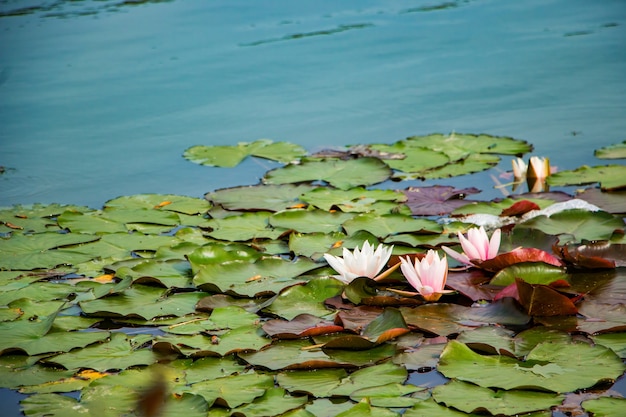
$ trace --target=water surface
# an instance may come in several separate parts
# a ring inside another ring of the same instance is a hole
[[[431,1],[200,1],[4,1],[0,1],[0,162],[7,169],[0,177],[0,205],[60,202],[98,207],[113,197],[142,193],[172,193],[199,197],[217,188],[256,183],[272,163],[249,161],[236,170],[201,167],[181,158],[183,151],[191,145],[232,144],[264,138],[297,142],[310,150],[359,143],[392,142],[412,135],[451,131],[513,136],[534,143],[538,155],[547,155],[561,170],[606,162],[593,158],[593,149],[626,140],[626,5],[623,1],[533,0],[518,2],[487,0],[443,2]],[[474,185],[496,195],[489,174],[426,183]],[[499,168],[510,169],[509,157]]]

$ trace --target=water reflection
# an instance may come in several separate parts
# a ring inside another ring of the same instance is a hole
[[[2,0],[0,3],[0,18],[5,17],[9,17],[31,15],[38,15],[42,17],[68,18],[72,17],[96,15],[102,12],[117,12],[122,8],[128,6],[134,6],[152,3],[164,3],[174,1],[172,0],[134,0],[112,1],[102,0],[98,1],[88,0],[61,0],[49,2],[41,2],[39,4],[28,6],[23,6],[24,2],[17,2],[9,0]],[[14,3],[20,3],[16,6]]]

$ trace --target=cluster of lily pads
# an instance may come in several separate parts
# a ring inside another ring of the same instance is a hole
[[[187,159],[208,166],[235,167],[247,157],[260,157],[284,164],[267,172],[259,184],[211,191],[203,199],[186,196],[147,194],[120,197],[107,201],[102,209],[54,204],[0,208],[0,387],[28,394],[20,403],[27,416],[290,416],[386,416],[551,415],[552,411],[618,416],[626,400],[610,388],[626,369],[626,245],[624,217],[626,210],[626,167],[616,163],[553,173],[533,167],[548,187],[593,184],[575,195],[559,191],[517,194],[489,202],[465,198],[480,191],[439,185],[396,187],[404,181],[440,180],[490,169],[505,156],[518,157],[533,151],[526,141],[487,135],[434,135],[411,137],[392,144],[361,145],[310,153],[295,144],[265,140],[231,146],[195,146],[184,152]],[[625,159],[626,142],[596,151],[597,158]],[[434,386],[419,383],[420,374],[437,371],[443,382]],[[523,181],[518,160],[515,184]]]

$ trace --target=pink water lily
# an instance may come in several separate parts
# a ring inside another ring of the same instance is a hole
[[[466,239],[459,231],[458,235],[463,251],[461,254],[443,245],[442,249],[449,255],[456,260],[467,265],[473,265],[471,260],[480,260],[482,261],[494,258],[498,254],[501,238],[501,229],[495,230],[490,240],[483,226],[479,228],[473,228],[468,231]]]
[[[352,253],[348,248],[343,248],[343,257],[340,257],[328,254],[324,254],[324,258],[333,269],[340,274],[335,277],[345,283],[348,284],[357,277],[362,277],[375,278],[380,271],[385,267],[392,253],[393,247],[386,247],[381,244],[375,249],[368,241],[364,241],[361,251],[357,246]]]
[[[436,301],[445,293],[449,293],[454,291],[444,289],[446,283],[448,272],[448,266],[446,256],[440,258],[435,250],[429,250],[426,255],[420,260],[416,258],[414,265],[409,257],[401,258],[401,271],[407,280],[418,292],[426,301]]]

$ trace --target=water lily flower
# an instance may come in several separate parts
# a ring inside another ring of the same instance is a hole
[[[483,226],[479,228],[473,228],[468,231],[466,239],[459,231],[458,236],[464,252],[460,254],[447,247],[443,246],[442,249],[449,255],[456,260],[467,265],[473,265],[471,260],[480,260],[482,261],[494,258],[498,254],[501,238],[501,230],[496,228],[490,240]]]
[[[364,241],[361,251],[358,246],[352,252],[346,248],[343,249],[343,258],[328,254],[324,254],[324,258],[333,269],[340,274],[336,276],[336,278],[347,284],[358,277],[362,277],[375,278],[387,263],[393,250],[393,246],[389,247],[379,244],[376,250],[368,241]]]
[[[401,262],[401,271],[407,280],[418,292],[426,301],[436,301],[445,293],[449,293],[454,291],[444,289],[446,283],[448,272],[448,268],[447,259],[445,255],[440,259],[436,251],[431,249],[427,253],[421,260],[415,259],[414,265],[408,256],[405,258],[400,258]]]
[[[526,178],[527,170],[528,168],[525,162],[520,158],[515,158],[517,159],[511,161],[512,163],[513,174],[515,179],[517,180],[521,180],[525,178]]]
[[[527,175],[528,178],[535,178],[539,180],[543,180],[550,175],[550,166],[549,159],[541,157],[534,156],[530,158],[529,163]]]

